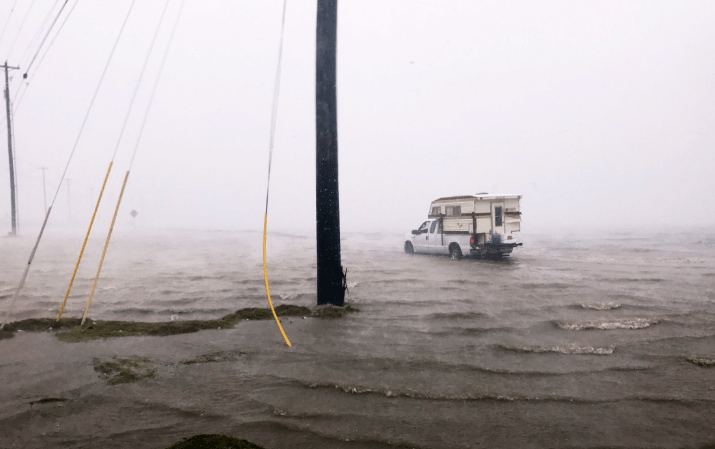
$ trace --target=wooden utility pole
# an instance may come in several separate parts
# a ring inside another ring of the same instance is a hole
[[[341,258],[338,176],[338,147],[337,124],[336,81],[337,0],[318,0],[316,40],[316,220],[317,242],[317,304],[344,305],[345,282]]]
[[[19,67],[9,67],[6,61],[3,66],[5,74],[5,91],[4,91],[6,106],[8,142],[9,166],[10,178],[11,208],[11,223],[12,229],[9,235],[17,235],[17,220],[16,197],[15,168],[14,170],[14,156],[12,142],[12,131],[9,86],[9,78],[8,71],[11,69],[19,69]]]

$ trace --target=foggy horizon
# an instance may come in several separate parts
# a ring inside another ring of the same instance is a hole
[[[560,228],[632,231],[646,228],[666,232],[715,225],[715,212],[706,202],[715,192],[715,161],[715,31],[712,27],[715,5],[708,3],[639,2],[619,4],[557,2],[486,4],[463,1],[440,5],[429,2],[340,2],[338,17],[338,106],[341,231],[407,233],[425,220],[430,202],[439,197],[487,192],[520,194],[524,233]],[[261,230],[264,212],[272,96],[278,57],[282,2],[186,2],[128,182],[116,230],[132,232],[131,210],[137,210],[136,226],[141,229]],[[109,4],[79,3],[45,56],[45,46],[24,82],[21,78],[34,51],[49,6],[18,1],[12,15],[10,1],[0,6],[0,25],[8,23],[0,44],[0,58],[22,69],[11,71],[10,91],[13,102],[21,233],[27,237],[43,220],[42,167],[46,167],[47,203],[58,193],[47,233],[69,228],[85,231],[164,2],[135,5],[66,176],[71,180],[57,187],[103,67],[131,2]],[[269,232],[312,233],[315,229],[315,3],[305,1],[288,2],[268,217]],[[173,21],[179,9],[171,2],[164,21],[103,198],[92,237],[106,233]],[[8,158],[0,157],[0,235],[10,230]]]

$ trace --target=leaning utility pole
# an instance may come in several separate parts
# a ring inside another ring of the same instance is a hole
[[[8,235],[17,235],[17,222],[16,199],[15,170],[14,169],[14,159],[12,143],[12,134],[11,113],[9,87],[9,77],[8,73],[9,69],[19,69],[19,67],[8,67],[7,60],[3,66],[5,73],[5,92],[4,90],[6,105],[7,127],[10,180],[11,204],[11,218],[12,230]]]
[[[317,305],[330,304],[340,306],[344,306],[345,279],[341,262],[338,175],[338,147],[336,91],[336,48],[337,26],[337,0],[318,0],[316,40],[316,220],[317,242]]]

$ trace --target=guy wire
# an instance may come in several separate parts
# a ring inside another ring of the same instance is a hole
[[[83,325],[89,313],[89,309],[93,298],[111,237],[128,179],[139,145],[148,116],[164,67],[184,5],[185,0],[181,0],[180,7],[175,20],[173,26],[164,54],[162,58],[157,76],[151,92],[150,97],[140,129],[139,133],[129,166],[124,178],[123,184],[118,198],[113,217],[104,246],[96,274],[94,278],[89,297],[88,297],[82,319],[81,323]],[[157,28],[157,33],[161,26],[169,1],[167,0],[160,22]]]
[[[50,213],[60,191],[62,184],[74,155],[79,141],[101,86],[102,86],[104,78],[127,22],[136,0],[133,0],[122,24],[120,31],[114,44],[90,103],[89,107],[83,121],[66,165],[59,182],[56,192],[46,213],[42,227],[28,261],[24,273],[7,310],[6,309],[5,317],[9,316],[20,293],[23,287],[35,254],[38,247],[45,227],[50,215]],[[4,327],[4,319],[2,324],[0,324],[0,329]]]
[[[270,181],[272,157],[277,116],[278,103],[280,88],[280,84],[282,61],[282,51],[284,39],[285,20],[287,5],[287,0],[284,0],[283,5],[280,40],[278,58],[276,77],[274,85],[274,92],[271,121],[269,147],[269,157],[266,198],[266,207],[264,217],[263,244],[263,268],[265,285],[268,302],[279,329],[287,345],[292,346],[284,331],[273,306],[270,294],[267,273],[266,248],[267,232],[267,221]]]

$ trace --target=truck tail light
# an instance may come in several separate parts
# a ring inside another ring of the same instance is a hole
[[[475,245],[475,241],[474,237],[471,237],[470,240],[470,245],[473,246]]]

